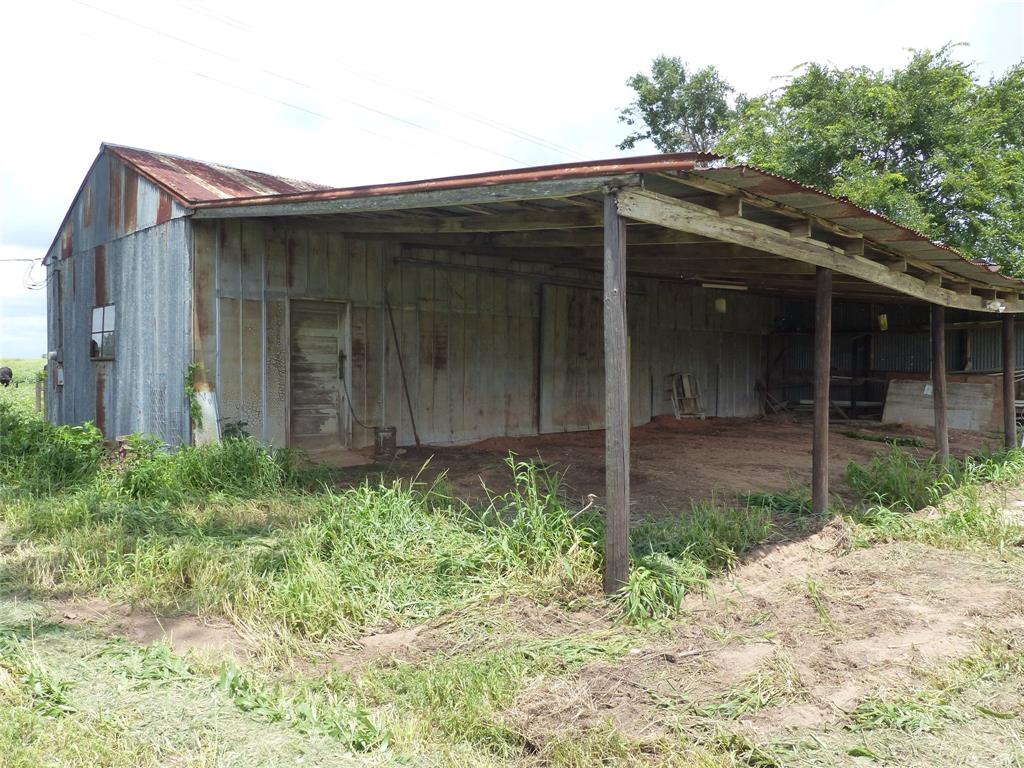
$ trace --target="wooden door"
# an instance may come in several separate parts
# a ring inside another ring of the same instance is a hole
[[[339,302],[295,300],[290,303],[290,443],[315,451],[351,445],[351,428],[346,398],[348,371],[348,338],[347,305]]]

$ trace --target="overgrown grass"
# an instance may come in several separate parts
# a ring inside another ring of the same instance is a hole
[[[870,539],[892,540],[911,539],[946,548],[969,548],[981,545],[1002,548],[1024,541],[1024,527],[1007,518],[1002,509],[1003,497],[991,484],[997,487],[1020,480],[1024,475],[1024,450],[1015,449],[994,454],[951,461],[944,467],[932,458],[920,460],[894,447],[889,453],[875,458],[866,466],[850,464],[849,483],[861,494],[863,502],[851,510],[851,515]],[[929,505],[936,505],[935,512],[927,517],[911,514]]]

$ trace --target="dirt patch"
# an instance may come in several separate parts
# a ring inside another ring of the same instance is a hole
[[[970,654],[988,632],[1024,632],[1024,584],[965,553],[942,551],[918,544],[890,544],[852,551],[844,525],[838,521],[802,541],[763,548],[726,578],[718,579],[711,594],[687,602],[692,622],[677,626],[670,641],[616,664],[590,663],[571,679],[553,683],[542,680],[524,692],[508,716],[537,745],[553,736],[612,722],[622,734],[641,740],[666,736],[679,728],[701,723],[706,707],[733,706],[752,690],[764,699],[752,707],[737,706],[729,727],[762,742],[795,731],[828,727],[871,695],[910,680],[915,669]]]
[[[48,605],[55,618],[75,626],[88,626],[112,635],[123,637],[141,645],[147,645],[157,642],[165,642],[177,653],[195,652],[231,655],[240,660],[248,655],[246,641],[232,625],[205,621],[193,615],[162,615],[121,604],[113,604],[98,598],[83,600],[54,601]]]
[[[761,418],[688,420],[661,417],[631,432],[631,490],[634,514],[654,514],[676,511],[692,502],[717,496],[727,498],[746,492],[786,489],[794,485],[809,486],[811,466],[811,420],[805,414],[783,414]],[[501,492],[509,486],[509,474],[504,462],[509,452],[538,460],[563,475],[568,489],[581,500],[592,494],[600,499],[604,492],[604,431],[592,431],[513,438],[496,438],[464,446],[411,449],[384,470],[388,475],[414,476],[429,459],[423,479],[433,479],[444,473],[455,495],[468,500],[484,498],[482,485]],[[849,493],[845,483],[846,466],[851,459],[862,463],[889,449],[886,444],[842,435],[851,425],[835,425],[830,435],[830,485],[837,494]],[[871,434],[920,438],[929,447],[933,438],[929,429],[911,426],[856,422],[856,431]],[[954,430],[951,434],[951,450],[958,455],[977,452],[995,443],[986,435]],[[931,449],[904,449],[924,457]]]

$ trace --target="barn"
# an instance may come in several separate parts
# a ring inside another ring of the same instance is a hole
[[[827,503],[828,418],[897,417],[934,423],[937,452],[948,454],[947,426],[1001,430],[1015,444],[1015,371],[1023,340],[1013,327],[1024,284],[876,214],[778,175],[702,153],[635,157],[360,187],[336,188],[105,143],[86,176],[45,258],[48,280],[48,418],[57,423],[95,422],[109,439],[135,432],[151,433],[170,444],[200,443],[242,431],[274,446],[294,445],[331,460],[363,460],[378,441],[409,445],[465,444],[484,439],[604,429],[610,564],[628,532],[630,430],[663,415],[740,419],[787,407],[813,409],[813,439],[808,441],[817,508]]]

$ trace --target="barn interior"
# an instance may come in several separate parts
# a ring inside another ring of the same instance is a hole
[[[881,444],[842,434],[858,430],[916,438],[924,451],[936,451],[931,383],[938,321],[954,454],[998,444],[1003,421],[999,311],[1018,308],[1020,284],[867,211],[794,182],[752,168],[715,166],[691,155],[564,171],[549,178],[492,177],[369,191],[333,198],[313,194],[200,208],[195,215],[197,352],[206,349],[222,425],[234,419],[269,442],[303,446],[317,459],[343,465],[364,463],[397,447],[402,458],[373,464],[414,472],[430,455],[463,494],[501,473],[501,455],[511,451],[551,462],[580,494],[604,495],[608,390],[609,218],[620,222],[621,288],[625,347],[616,352],[625,377],[618,390],[633,445],[633,481],[633,508],[655,511],[719,493],[808,484],[812,467],[812,412],[815,406],[815,329],[822,327],[821,274],[829,272],[826,413],[835,435],[825,463],[837,489],[849,458],[868,458]],[[325,381],[343,381],[334,404],[324,401]],[[326,330],[296,327],[326,317]],[[288,359],[271,360],[278,347],[290,349]],[[334,326],[348,342],[334,347]]]

